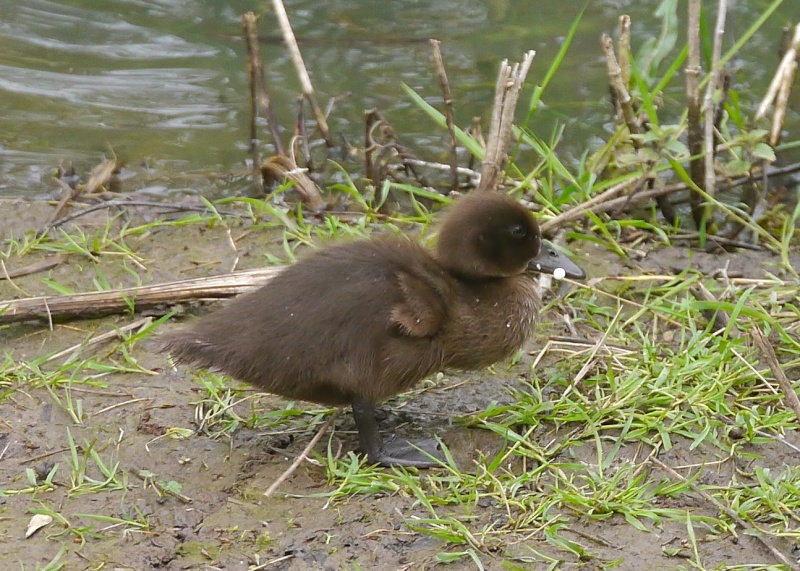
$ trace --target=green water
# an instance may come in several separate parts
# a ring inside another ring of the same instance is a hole
[[[249,9],[261,14],[262,56],[280,124],[291,130],[299,85],[271,13],[271,3],[234,0],[57,0],[0,0],[0,196],[53,197],[60,191],[51,179],[54,166],[72,162],[84,179],[91,166],[113,153],[125,161],[122,190],[157,195],[188,191],[216,195],[246,190],[247,177],[197,178],[170,176],[194,173],[245,171],[248,158],[248,88],[240,16]],[[438,107],[442,98],[430,58],[429,37],[440,39],[455,99],[457,123],[466,126],[474,115],[487,115],[498,63],[503,57],[518,61],[528,48],[538,52],[528,83],[540,82],[584,2],[569,0],[452,0],[334,1],[286,0],[286,5],[321,103],[337,98],[329,123],[337,137],[361,145],[364,109],[376,107],[390,119],[402,142],[424,158],[441,160],[447,137],[409,101],[399,86],[405,82]],[[567,125],[563,157],[577,157],[609,131],[611,121],[604,61],[599,48],[600,33],[615,31],[620,13],[632,15],[635,47],[658,34],[657,1],[590,0],[569,54],[547,91],[533,128],[546,139],[557,120]],[[738,70],[733,84],[748,105],[761,97],[777,65],[776,47],[783,25],[800,20],[800,1],[787,0],[732,64]],[[728,17],[727,47],[739,38],[769,2],[736,2]],[[664,94],[667,108],[679,112],[684,97],[680,80]],[[788,124],[796,138],[800,97],[796,88]]]

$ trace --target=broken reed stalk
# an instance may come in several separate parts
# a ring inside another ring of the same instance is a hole
[[[433,52],[433,58],[442,91],[445,110],[445,116],[449,137],[449,157],[451,180],[451,190],[455,191],[458,190],[459,178],[457,156],[457,146],[455,134],[453,104],[453,100],[440,48],[440,41],[431,38],[430,42]]]
[[[715,184],[716,180],[714,162],[716,149],[715,140],[714,124],[716,104],[714,96],[720,83],[721,70],[720,65],[722,37],[724,33],[727,8],[727,0],[719,0],[717,18],[714,33],[711,67],[703,103],[704,119],[704,176],[703,187],[708,196],[713,199],[715,195]],[[707,204],[703,210],[703,216],[706,221],[710,215],[711,205]]]
[[[611,88],[622,113],[622,116],[630,134],[634,136],[640,134],[640,129],[636,117],[636,113],[633,107],[633,101],[626,84],[623,79],[623,73],[616,56],[614,52],[613,42],[610,36],[603,34],[601,38],[601,44],[604,51]],[[637,143],[638,138],[632,138],[633,143],[636,148],[641,148],[641,142]]]
[[[785,76],[781,88],[778,92],[775,103],[775,108],[769,138],[769,142],[774,148],[780,142],[780,138],[784,122],[792,85],[797,72],[798,64],[796,60],[790,62],[785,72]]]
[[[701,121],[701,109],[699,92],[700,86],[701,62],[700,26],[701,0],[688,0],[688,46],[687,63],[685,68],[687,103],[687,140],[690,157],[690,177],[696,186],[702,188],[705,182],[705,163],[702,156],[703,148],[703,131]],[[693,219],[697,228],[702,228],[706,219],[706,210],[703,198],[700,194],[693,192],[690,196],[690,202]]]
[[[285,151],[281,138],[278,124],[274,115],[263,66],[260,55],[260,46],[258,37],[257,16],[252,12],[248,12],[242,16],[242,20],[245,36],[247,52],[248,70],[250,85],[250,120],[251,154],[253,158],[253,169],[257,168],[260,163],[258,148],[257,118],[259,111],[265,118],[269,128],[276,154],[285,156]]]
[[[620,33],[617,45],[617,54],[619,62],[619,66],[621,71],[623,85],[630,85],[631,66],[630,61],[631,37],[631,20],[629,15],[622,15],[620,18]]]
[[[316,99],[314,90],[285,9],[282,0],[273,0],[273,5],[282,34],[301,84],[303,94],[309,102],[323,138],[330,149],[334,146],[324,112],[318,104]]]
[[[637,151],[644,148],[644,144],[638,135],[642,133],[642,129],[639,124],[634,103],[629,91],[627,82],[631,75],[629,57],[629,43],[624,41],[620,44],[626,47],[626,56],[619,60],[626,62],[627,69],[623,69],[618,62],[614,49],[613,41],[606,33],[601,36],[601,44],[606,59],[610,88],[616,107],[620,110],[625,124],[631,136],[631,143]],[[677,215],[666,194],[655,194],[657,204],[663,215],[671,224],[675,222]],[[621,27],[630,29],[630,19],[623,16]],[[647,184],[649,189],[654,188],[655,180],[652,175]],[[653,164],[649,161],[648,168]]]
[[[115,290],[8,300],[0,300],[0,324],[42,319],[46,320],[76,318],[87,318],[129,312],[134,308],[138,311],[189,301],[204,301],[228,298],[251,291],[262,286],[283,269],[282,267],[269,267],[215,276],[169,282],[160,284],[119,289]]]
[[[247,54],[247,62],[249,86],[250,136],[250,150],[253,167],[254,168],[261,163],[258,145],[257,111],[257,99],[256,60],[258,57],[258,48],[254,45],[258,41],[255,23],[256,18],[254,12],[249,12],[242,16],[242,21],[245,34]]]
[[[292,157],[295,157],[293,162],[297,163],[297,155],[302,151],[304,164],[312,172],[314,168],[308,140],[308,132],[305,119],[305,99],[301,96],[296,97],[296,116],[295,133],[290,146],[292,150]]]
[[[769,138],[769,142],[773,147],[778,144],[786,112],[787,104],[798,66],[798,54],[800,50],[800,24],[796,24],[790,45],[784,54],[767,92],[758,109],[755,118],[757,120],[765,116],[770,106],[775,103]]]
[[[504,162],[512,129],[514,115],[519,94],[536,52],[530,49],[525,55],[521,64],[516,62],[513,67],[509,66],[508,60],[504,60],[501,64],[496,85],[491,124],[481,172],[481,180],[477,191],[492,191],[498,189],[499,175]]]

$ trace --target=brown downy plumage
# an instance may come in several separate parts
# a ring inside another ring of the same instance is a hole
[[[543,248],[538,226],[529,211],[502,193],[468,194],[449,208],[440,229],[435,255],[408,238],[389,235],[338,245],[312,254],[279,274],[258,291],[240,298],[171,337],[165,346],[179,361],[214,368],[282,397],[333,405],[352,405],[362,448],[373,462],[389,465],[435,466],[438,448],[433,440],[413,444],[401,439],[383,442],[374,417],[374,403],[406,390],[425,377],[443,369],[479,369],[513,354],[532,332],[539,302],[533,268],[545,272],[561,266],[570,277],[582,277],[582,271],[548,245]]]

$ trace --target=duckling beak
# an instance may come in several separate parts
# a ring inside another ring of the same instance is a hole
[[[528,269],[542,273],[552,274],[558,277],[562,270],[564,273],[562,277],[568,277],[574,279],[581,279],[586,277],[585,272],[565,255],[560,252],[553,244],[543,239],[539,254],[529,262]]]

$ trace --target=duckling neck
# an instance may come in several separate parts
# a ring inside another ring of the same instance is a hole
[[[498,273],[489,273],[484,266],[477,264],[471,264],[465,260],[463,263],[442,263],[440,260],[439,263],[450,276],[458,281],[473,284],[484,284],[501,283],[505,280],[513,279],[521,276],[517,275],[510,276]]]

